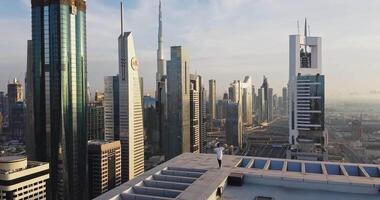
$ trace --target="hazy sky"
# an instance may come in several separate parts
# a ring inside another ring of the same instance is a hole
[[[229,83],[236,79],[242,79],[246,75],[251,75],[256,86],[261,85],[263,75],[267,76],[271,87],[278,93],[288,80],[288,35],[297,33],[297,18],[303,29],[303,18],[307,17],[311,27],[311,35],[322,37],[323,57],[323,72],[326,76],[326,92],[328,98],[352,97],[353,93],[363,95],[373,90],[380,91],[380,0],[244,0],[163,0],[163,18],[165,57],[169,58],[170,46],[181,45],[188,49],[191,72],[203,75],[203,80],[216,79],[218,95],[226,90]],[[87,28],[88,78],[92,89],[103,90],[103,76],[117,74],[117,38],[120,32],[119,11],[119,0],[87,0]],[[0,0],[0,91],[5,89],[7,81],[15,77],[23,80],[26,69],[26,41],[31,38],[30,0]],[[158,18],[158,0],[127,0],[126,11],[126,29],[134,34],[136,51],[140,62],[140,74],[144,79],[145,93],[153,94],[155,80]],[[380,99],[380,94],[372,96]],[[204,85],[208,87],[206,80]]]

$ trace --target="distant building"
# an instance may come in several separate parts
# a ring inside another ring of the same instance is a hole
[[[88,161],[89,181],[88,179],[89,187],[89,197],[94,198],[111,189],[121,184],[121,146],[119,141],[115,141],[109,142],[98,140],[90,140],[88,143]]]
[[[9,128],[11,136],[13,139],[17,139],[21,140],[24,138],[24,134],[26,122],[25,121],[26,117],[25,113],[26,109],[25,104],[24,102],[14,102],[16,103],[12,103],[9,112],[10,113],[9,118]]]
[[[251,200],[319,200],[323,199],[346,200],[379,200],[378,185],[380,179],[378,172],[379,165],[367,164],[337,163],[329,162],[303,161],[280,159],[257,157],[224,155],[223,159],[222,170],[216,171],[217,165],[214,161],[216,155],[210,154],[197,154],[185,153],[156,167],[133,180],[114,189],[100,196],[94,200],[113,199],[125,200],[130,199],[153,199],[179,199],[183,200],[206,199]],[[162,181],[170,178],[170,185]],[[219,173],[224,170],[228,171],[225,173]]]
[[[254,85],[252,85],[252,99],[253,111],[254,115],[256,115],[257,107],[257,95],[256,90]]]
[[[134,40],[132,32],[124,32],[123,25],[123,8],[121,8],[121,33],[118,38],[119,72],[119,120],[119,136],[121,144],[122,172],[122,182],[130,180],[144,172],[144,136],[143,115],[142,98],[139,72],[139,65],[134,46]]]
[[[2,116],[6,116],[8,113],[8,108],[7,104],[8,100],[5,93],[6,92],[0,91],[0,112],[4,115]]]
[[[242,107],[243,123],[248,126],[252,126],[253,122],[253,106],[252,87],[252,79],[250,76],[246,76],[245,78],[244,76],[244,80],[242,83]]]
[[[200,151],[201,153],[205,153],[206,152],[207,142],[207,111],[206,113],[207,108],[206,100],[207,99],[206,95],[206,91],[203,85],[201,86],[200,97],[200,108],[201,112],[200,123],[201,130],[200,131]],[[200,81],[201,83],[203,82],[201,81]]]
[[[282,115],[287,116],[288,114],[288,94],[287,87],[283,87],[282,92]]]
[[[0,137],[2,134],[3,125],[4,121],[4,118],[1,112],[0,114]]]
[[[268,91],[267,96],[267,106],[266,104],[268,111],[268,116],[267,121],[268,123],[272,121],[274,118],[273,119],[274,111],[274,101],[273,88],[268,88],[267,93]]]
[[[103,103],[104,109],[104,114],[105,140],[110,141],[115,140],[119,140],[120,138],[119,125],[119,90],[119,77],[117,76],[106,76],[104,79],[104,86],[105,84],[104,93],[104,99]]]
[[[325,128],[325,105],[324,101],[325,95],[325,90],[324,75],[322,75],[322,54],[321,37],[312,37],[307,35],[307,23],[305,18],[305,31],[304,35],[289,35],[289,81],[288,85],[289,89],[289,142],[292,146],[292,151],[288,151],[288,158],[311,160],[327,160],[327,155],[326,147],[327,145],[327,131]]]
[[[278,102],[278,111],[279,113],[277,114],[283,115],[283,109],[284,111],[283,104],[283,98],[284,97],[280,96],[277,98]]]
[[[279,101],[277,94],[274,94],[273,97],[273,114],[277,114],[279,111],[279,104],[280,106]]]
[[[144,137],[147,144],[152,147],[152,151],[154,152],[158,152],[160,147],[160,142],[159,127],[158,122],[159,124],[159,115],[157,115],[156,106],[156,100],[154,97],[148,96],[144,96]]]
[[[224,99],[222,100],[218,100],[217,107],[217,119],[225,119],[227,116],[227,105],[229,100],[228,99]]]
[[[101,104],[102,105],[103,105],[104,97],[104,92],[102,92],[96,91],[95,94],[95,102],[97,102]]]
[[[173,46],[171,49],[171,60],[167,61],[168,91],[168,111],[168,120],[167,135],[163,138],[166,139],[164,146],[165,148],[166,159],[170,159],[184,152],[190,152],[190,90],[189,63],[187,55],[183,47],[179,46]]]
[[[15,78],[12,83],[8,83],[7,88],[8,105],[10,105],[14,104],[14,103],[23,101],[23,89],[21,83]],[[10,107],[12,106],[8,106]]]
[[[234,103],[236,102],[229,101],[227,105],[227,109],[226,128],[226,141],[228,145],[233,145],[242,148],[243,142],[242,133],[243,135],[243,129],[242,112],[242,108],[239,104],[239,102]]]
[[[223,95],[223,100],[225,100],[229,99],[228,94],[226,91]]]
[[[264,77],[263,83],[261,87],[258,89],[257,108],[256,119],[259,124],[264,123],[268,123],[272,121],[273,119],[273,89],[268,87],[270,86],[269,85],[266,77]]]
[[[104,140],[105,136],[104,117],[104,107],[101,103],[95,102],[89,102],[87,108],[87,132],[88,140]]]
[[[229,91],[229,98],[232,102],[237,103],[242,103],[242,84],[240,80],[235,80],[234,82],[230,84]]]
[[[201,85],[201,77],[198,75],[190,74],[190,121],[191,119],[190,126],[190,152],[196,153],[200,153],[200,144],[201,146],[200,137],[201,132],[202,126],[201,128],[202,116],[202,108]]]
[[[24,134],[25,120],[25,108],[23,96],[23,89],[21,83],[16,79],[15,78],[13,82],[8,84],[7,89],[8,87],[8,95],[7,93],[8,101],[8,113],[9,131],[12,138],[17,139],[23,139]]]
[[[212,125],[212,121],[216,119],[216,80],[212,79],[210,80],[209,81],[209,117],[210,115],[209,120],[210,124]]]
[[[47,193],[46,188],[48,184],[49,174],[49,164],[47,163],[32,161],[28,161],[26,157],[20,156],[10,156],[6,157],[0,157],[0,199],[8,200],[19,199],[47,199]]]

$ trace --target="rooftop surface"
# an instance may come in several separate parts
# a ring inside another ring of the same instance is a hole
[[[254,199],[258,197],[267,197],[276,200],[299,199],[313,200],[328,199],[343,199],[347,200],[362,199],[380,199],[380,169],[378,165],[305,161],[235,156],[225,155],[223,161],[221,170],[217,166],[216,156],[212,154],[197,154],[185,153],[146,172],[142,175],[100,196],[95,199],[113,199],[117,200],[132,199],[179,199],[183,200],[206,199],[216,199],[220,198],[229,200],[238,199]],[[240,186],[231,186],[227,184],[227,178],[232,172],[244,174],[244,184]],[[222,196],[217,195],[218,188],[222,189]]]

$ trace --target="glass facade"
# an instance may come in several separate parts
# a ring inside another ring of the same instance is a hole
[[[87,174],[86,167],[87,153],[86,112],[87,69],[86,40],[86,24],[85,1],[81,0],[73,1],[54,1],[32,0],[32,28],[34,95],[35,138],[37,159],[41,161],[49,161],[51,170],[48,194],[49,199],[87,199]]]
[[[298,128],[306,128],[310,130],[319,131],[324,131],[324,75],[305,75],[303,76],[297,76],[297,104]]]

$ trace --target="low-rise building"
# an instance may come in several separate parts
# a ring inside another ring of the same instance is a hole
[[[376,200],[380,198],[380,166],[371,164],[361,164],[309,161],[235,156],[227,155],[223,156],[222,168],[219,168],[214,154],[199,154],[185,153],[158,166],[106,193],[95,200],[112,199],[123,200],[132,199],[137,200],[144,199],[167,200],[171,199],[192,200],[196,199],[209,200],[221,199],[226,200],[315,200],[325,199],[344,200],[355,200],[359,199]]]
[[[0,200],[17,200],[26,199],[31,200],[46,199],[46,190],[47,182],[49,178],[49,164],[47,163],[32,161],[28,161],[26,157],[22,156],[9,156],[5,157],[0,157]]]

